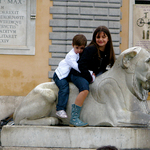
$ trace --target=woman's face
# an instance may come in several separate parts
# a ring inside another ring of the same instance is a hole
[[[104,51],[105,49],[105,47],[108,41],[109,41],[108,36],[103,32],[99,32],[101,33],[97,33],[96,38],[96,42],[98,46],[99,46],[101,51]]]

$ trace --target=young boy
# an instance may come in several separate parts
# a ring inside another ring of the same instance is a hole
[[[76,34],[78,35],[75,35],[72,41],[72,45],[73,47],[70,52],[66,55],[65,59],[62,60],[59,64],[54,73],[53,78],[54,82],[55,82],[59,89],[58,96],[58,102],[56,106],[56,115],[61,118],[67,118],[66,109],[67,104],[69,96],[69,87],[68,78],[67,78],[70,72],[71,68],[72,68],[80,72],[79,68],[78,70],[78,65],[77,61],[79,60],[79,54],[83,52],[83,50],[85,47],[87,43],[87,40],[85,36],[81,34]]]

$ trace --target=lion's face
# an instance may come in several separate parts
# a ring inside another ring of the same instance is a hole
[[[141,100],[146,100],[147,98],[147,94],[149,89],[150,91],[150,53],[146,50],[142,48],[136,47],[134,48],[132,48],[124,52],[123,51],[122,62],[122,67],[125,71],[128,77],[127,80],[129,89],[133,91],[131,92],[134,93],[136,97],[137,97]]]
[[[144,53],[142,53],[142,55],[139,59],[139,60],[136,65],[135,68],[135,72],[136,78],[140,86],[141,84],[142,88],[146,90],[150,90],[150,54],[147,52]]]

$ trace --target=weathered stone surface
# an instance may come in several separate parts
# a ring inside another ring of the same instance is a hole
[[[135,148],[139,149],[150,148],[150,141],[149,143],[150,135],[150,128],[129,128],[107,127],[77,127],[79,128],[74,127],[62,126],[64,127],[58,126],[8,126],[8,125],[3,127],[2,132],[1,138],[2,142],[2,147],[26,147],[41,148],[39,147],[48,148],[71,148],[80,149],[84,148],[89,149],[95,149],[101,146],[107,145],[111,145],[115,146],[120,149],[131,149]]]
[[[21,102],[23,100],[24,96],[0,96],[0,108],[1,112],[0,115],[0,120],[3,120],[4,119],[13,113],[14,113],[15,110]]]
[[[4,148],[0,148],[0,150],[97,150],[95,149],[88,149],[74,148],[40,148],[26,147],[2,147]]]

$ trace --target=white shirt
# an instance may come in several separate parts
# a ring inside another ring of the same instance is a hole
[[[74,51],[74,47],[72,50],[71,49],[69,53],[67,53],[67,54],[65,58],[65,59],[62,60],[59,64],[55,71],[57,75],[60,80],[67,77],[68,76],[71,69],[72,68],[78,71],[79,72],[81,71],[78,69],[78,65],[77,61],[79,60],[79,53],[76,54]]]

